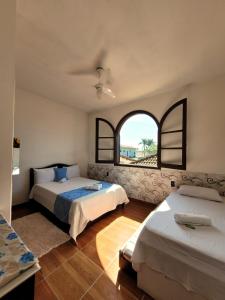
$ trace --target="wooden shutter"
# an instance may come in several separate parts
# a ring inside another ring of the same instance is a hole
[[[178,169],[185,170],[186,168],[186,150],[187,128],[187,100],[186,98],[177,102],[169,108],[163,116],[160,122],[159,131],[160,129],[159,147],[160,155],[161,167],[166,168]]]
[[[111,123],[104,119],[100,118],[96,118],[96,163],[114,163],[115,147],[115,132],[114,128]]]

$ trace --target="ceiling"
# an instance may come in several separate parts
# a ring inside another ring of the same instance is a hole
[[[46,97],[52,100],[74,106],[89,112],[128,102],[195,82],[205,80],[225,73],[225,0],[220,0],[104,0],[18,0],[17,11],[17,35],[16,80],[17,86]],[[97,99],[93,85],[97,82],[97,78],[91,75],[83,76],[72,76],[69,72],[91,66],[98,55],[103,49],[107,51],[106,66],[111,69],[113,80],[111,88],[116,95],[115,99],[105,96],[101,100]]]

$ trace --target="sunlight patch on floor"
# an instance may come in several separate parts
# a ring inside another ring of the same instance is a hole
[[[120,227],[122,231],[124,227],[126,229],[127,227],[132,228],[138,228],[141,223],[142,222],[137,221],[127,217],[121,216],[120,216],[117,218],[104,228],[101,230],[96,234],[96,239],[107,231],[108,232],[112,231],[111,232],[117,227],[120,226],[122,227]]]
[[[139,227],[141,223],[127,217],[120,216],[109,225],[101,231],[96,235],[95,244],[96,251],[100,262],[104,270],[108,270],[107,269],[114,259],[115,260],[119,253],[119,251],[127,241]],[[118,273],[118,267],[113,266],[116,268],[115,274]]]

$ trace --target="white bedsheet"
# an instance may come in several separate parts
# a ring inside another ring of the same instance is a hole
[[[78,235],[83,231],[89,221],[92,221],[99,217],[105,213],[114,209],[120,204],[127,203],[129,202],[128,198],[124,189],[120,185],[114,184],[107,190],[101,190],[86,196],[78,199],[72,203],[69,216],[70,232],[70,236],[75,240]],[[54,213],[54,205],[56,198],[58,194],[78,188],[93,184],[99,182],[97,181],[80,177],[74,177],[64,183],[52,182],[43,183],[43,184],[34,185],[31,192],[30,197],[34,199],[49,210]]]
[[[191,290],[209,299],[218,300],[225,300],[225,204],[180,195],[176,192],[170,194],[167,198],[146,220],[135,247],[132,257],[132,262],[135,269],[139,272],[142,264],[147,264],[150,268],[163,273],[168,277],[177,281],[183,285],[186,289]],[[174,213],[179,212],[192,213],[208,215],[212,221],[212,227],[198,227],[194,230],[178,224],[174,220]]]

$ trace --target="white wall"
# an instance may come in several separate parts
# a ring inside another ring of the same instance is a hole
[[[106,119],[116,126],[121,118],[130,111],[141,109],[146,110],[154,114],[159,121],[165,111],[175,102],[185,97],[188,97],[188,133],[187,144],[188,148],[187,155],[187,170],[192,171],[225,174],[225,140],[224,136],[225,126],[225,76],[204,83],[194,84],[178,90],[145,99],[140,99],[134,102],[118,106],[112,109],[90,114],[89,117],[89,162],[95,162],[95,117],[101,117]]]
[[[86,175],[88,157],[87,134],[88,117],[86,113],[69,106],[59,104],[21,89],[16,89],[15,112],[15,137],[21,138],[20,159],[20,175],[13,176],[13,204],[18,204],[28,200],[29,184],[29,168],[34,167],[41,167],[49,164],[58,162],[71,163],[78,163],[81,168],[82,175]]]
[[[15,54],[14,48],[15,44],[15,31],[16,9],[16,1],[12,0],[5,1],[0,1],[0,158],[0,209],[9,222],[11,218],[11,208],[12,186],[12,152],[13,130],[14,97],[15,91],[15,81],[14,66],[15,62],[14,58]]]

